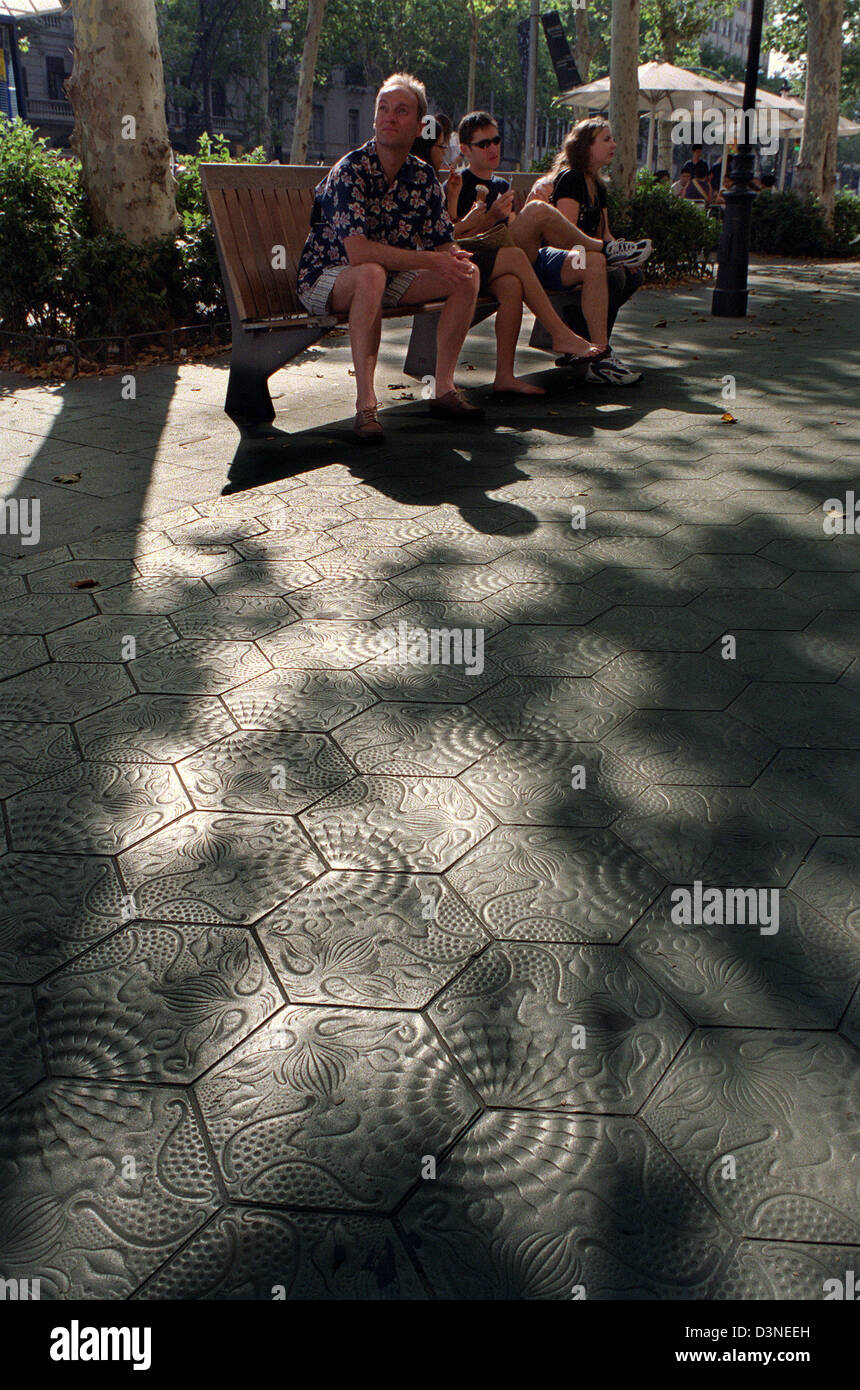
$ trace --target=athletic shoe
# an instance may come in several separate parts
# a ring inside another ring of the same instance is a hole
[[[653,247],[651,240],[645,239],[634,241],[619,239],[613,239],[605,244],[605,252],[608,265],[624,265],[631,269],[636,269],[645,263],[652,253]]]
[[[642,381],[643,373],[626,366],[613,351],[608,357],[594,365],[589,366],[584,379],[587,384],[614,386],[632,386],[637,385]]]

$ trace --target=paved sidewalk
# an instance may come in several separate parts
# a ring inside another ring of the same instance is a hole
[[[856,395],[860,266],[756,268],[751,319],[715,321],[706,288],[640,293],[621,317],[619,348],[648,373],[641,390],[596,391],[550,370],[545,400],[492,407],[492,425],[459,429],[428,420],[419,389],[399,374],[407,330],[385,331],[386,448],[361,451],[348,438],[352,396],[345,339],[311,352],[275,378],[275,427],[243,438],[222,413],[226,365],[145,368],[125,401],[120,376],[52,389],[0,375],[0,497],[40,500],[41,544],[0,534],[0,796],[0,1278],[40,1279],[42,1298],[359,1298],[818,1299],[860,1259],[856,1157],[860,980],[860,534],[825,535],[822,503],[860,490]],[[438,630],[477,644],[454,664],[380,658],[381,634]],[[487,388],[493,333],[486,325],[469,339],[461,381]],[[673,889],[720,889],[700,925],[672,920]],[[727,889],[755,889],[763,921],[726,923]],[[520,370],[540,370],[548,359],[523,349]]]

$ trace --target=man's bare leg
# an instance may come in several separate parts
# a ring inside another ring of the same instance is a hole
[[[416,276],[399,302],[403,304],[445,299],[445,303],[439,317],[437,332],[437,350],[435,384],[435,398],[442,398],[454,389],[453,373],[465,338],[473,319],[480,278],[477,273],[452,288],[450,282],[433,270],[421,270]]]
[[[374,379],[381,334],[381,305],[387,279],[385,268],[372,262],[344,269],[337,277],[330,299],[330,308],[336,312],[349,312],[350,345],[356,377],[356,411],[377,406]]]
[[[572,223],[552,204],[535,201],[527,204],[509,226],[513,242],[525,251],[530,264],[534,262],[538,251],[544,244],[562,249],[571,249],[577,245],[593,251],[602,250],[602,243],[597,239],[588,236]]]

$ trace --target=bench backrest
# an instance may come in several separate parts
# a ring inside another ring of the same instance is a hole
[[[327,175],[326,166],[232,164],[214,163],[200,165],[201,180],[207,195],[223,269],[240,320],[248,322],[303,313],[296,292],[298,262],[308,234],[315,187]],[[536,176],[531,174],[508,174],[516,191],[524,198]],[[282,258],[275,253],[278,247],[285,248]]]

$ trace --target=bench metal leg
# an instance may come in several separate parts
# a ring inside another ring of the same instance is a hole
[[[415,315],[403,370],[405,374],[421,381],[425,376],[435,376],[436,362],[437,331],[440,311],[433,311]],[[495,312],[496,306],[495,302],[489,305],[480,305],[476,308],[471,327],[482,322]]]
[[[327,330],[323,328],[298,328],[282,332],[276,331],[256,333],[244,331],[234,334],[225,411],[232,420],[246,422],[271,422],[275,417],[275,411],[268,386],[268,379],[273,373],[323,336]]]
[[[581,290],[578,286],[571,289],[549,294],[549,298],[554,309],[564,320],[566,308],[574,306],[579,309],[581,301]],[[529,346],[542,351],[553,352],[551,337],[547,329],[536,318],[529,341]]]

